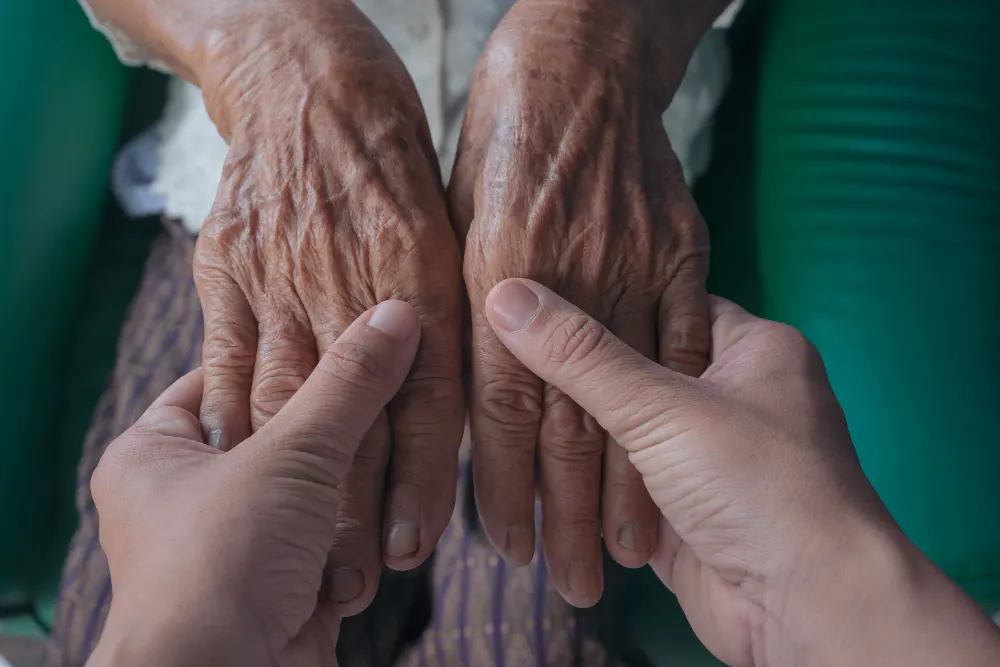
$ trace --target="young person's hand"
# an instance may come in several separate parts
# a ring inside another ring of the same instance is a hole
[[[107,554],[114,594],[108,623],[90,665],[210,666],[336,665],[334,650],[340,620],[335,604],[338,582],[323,577],[338,533],[337,517],[356,452],[373,423],[404,382],[421,339],[417,312],[405,303],[391,300],[364,314],[329,348],[303,386],[280,412],[240,446],[226,453],[205,444],[198,415],[202,399],[202,371],[194,371],[169,388],[135,425],[109,446],[92,479],[92,492],[99,515],[101,544]]]
[[[743,667],[800,667],[809,665],[992,666],[1000,664],[1000,631],[901,534],[861,470],[839,405],[831,389],[819,354],[802,335],[790,327],[757,318],[719,298],[711,303],[712,361],[700,378],[691,378],[656,364],[625,344],[594,319],[537,283],[509,279],[491,291],[484,310],[497,337],[525,367],[581,405],[629,455],[662,515],[659,548],[651,563],[658,576],[676,595],[699,638],[726,664]]]

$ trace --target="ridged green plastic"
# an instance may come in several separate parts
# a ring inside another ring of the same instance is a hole
[[[77,316],[78,290],[89,263],[99,227],[109,168],[117,142],[127,76],[104,39],[92,30],[77,3],[69,0],[0,0],[0,277],[0,421],[4,429],[0,444],[0,595],[28,594],[53,556],[46,551],[52,526],[53,468],[58,457],[50,447],[61,418],[59,398],[60,373]]]
[[[1000,202],[1000,1],[986,0],[779,0],[773,7],[765,41],[758,135],[757,237],[763,316],[791,323],[805,332],[821,350],[867,473],[903,528],[942,568],[986,604],[1000,607]]]

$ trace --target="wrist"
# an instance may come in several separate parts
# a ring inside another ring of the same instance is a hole
[[[829,542],[811,556],[807,555],[781,593],[764,607],[767,620],[760,644],[755,647],[756,664],[769,667],[836,667],[841,665],[880,664],[918,667],[955,663],[956,656],[963,656],[963,665],[993,665],[1000,659],[1000,633],[970,599],[938,570],[895,526],[861,521]]]
[[[223,667],[227,666],[266,667],[272,664],[262,632],[240,614],[236,605],[192,596],[189,602],[178,596],[160,595],[144,590],[139,602],[123,595],[114,599],[101,637],[87,667],[121,667],[139,665],[154,667]]]
[[[224,28],[214,30],[199,51],[199,81],[209,114],[227,142],[238,127],[257,115],[274,115],[276,107],[283,106],[288,113],[295,114],[301,110],[301,103],[318,91],[328,101],[356,99],[358,81],[402,89],[410,80],[401,62],[379,31],[351,0],[302,0],[254,3],[246,10],[234,15]]]
[[[627,85],[634,85],[662,111],[666,108],[684,75],[695,48],[727,1],[713,0],[518,0],[494,34],[494,39],[505,43],[503,51],[535,56],[549,68],[582,60],[589,68],[606,72]]]

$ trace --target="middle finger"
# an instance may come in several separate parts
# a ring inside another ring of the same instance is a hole
[[[605,433],[598,423],[560,390],[546,385],[538,453],[542,510],[542,532],[546,559],[555,587],[569,603],[579,607],[590,607],[599,600],[603,591],[603,574],[599,512]]]

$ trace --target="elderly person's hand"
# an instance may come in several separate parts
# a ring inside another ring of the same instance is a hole
[[[453,220],[465,242],[464,272],[471,302],[471,416],[477,506],[487,533],[506,558],[521,565],[531,559],[534,547],[534,494],[537,470],[545,554],[556,588],[574,605],[594,604],[602,592],[601,534],[616,561],[631,568],[646,564],[657,545],[659,514],[626,456],[586,412],[558,388],[544,383],[508,353],[489,327],[484,310],[486,295],[499,280],[514,276],[535,278],[573,301],[646,356],[678,372],[696,375],[704,369],[710,347],[707,298],[708,236],[662,124],[662,114],[680,81],[699,34],[711,21],[712,11],[687,9],[691,34],[681,34],[671,2],[582,0],[560,3],[520,0],[496,30],[474,76],[449,197]]]
[[[701,378],[689,378],[646,360],[598,322],[537,283],[509,279],[491,292],[484,310],[499,339],[526,367],[579,403],[616,440],[639,473],[662,514],[659,545],[651,565],[663,583],[675,593],[696,634],[720,660],[735,667],[785,667],[805,665],[1000,665],[1000,631],[903,536],[861,471],[842,412],[827,379],[822,360],[810,343],[793,328],[759,319],[726,301],[712,302],[712,359]]]
[[[135,425],[109,446],[92,479],[92,492],[99,515],[101,544],[107,554],[114,592],[109,619],[90,665],[239,665],[243,667],[336,665],[334,650],[339,625],[336,578],[322,587],[326,562],[339,528],[337,519],[359,445],[408,374],[421,333],[417,313],[405,303],[389,301],[360,317],[326,352],[307,381],[280,413],[237,448],[226,453],[205,444],[198,415],[202,400],[202,371],[191,372],[168,389]]]
[[[215,206],[199,238],[194,262],[195,278],[205,317],[203,422],[208,443],[227,451],[266,425],[303,384],[319,360],[355,317],[383,299],[401,299],[415,306],[426,331],[413,370],[397,396],[374,421],[349,480],[338,520],[341,530],[329,563],[344,612],[354,613],[367,606],[375,592],[382,558],[392,567],[408,570],[429,557],[451,514],[457,473],[457,454],[464,422],[460,345],[461,274],[458,246],[449,221],[434,150],[418,94],[396,53],[351,1],[306,0],[293,3],[251,4],[215,35],[198,75],[209,111],[231,146]]]

